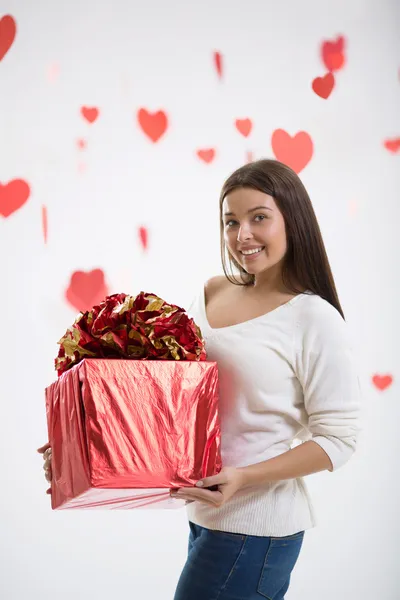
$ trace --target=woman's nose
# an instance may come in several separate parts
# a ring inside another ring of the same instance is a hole
[[[240,227],[238,232],[237,241],[239,242],[243,242],[246,240],[251,239],[252,235],[250,230],[247,228]]]

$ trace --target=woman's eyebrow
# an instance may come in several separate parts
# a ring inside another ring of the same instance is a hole
[[[273,209],[269,207],[265,206],[258,206],[248,210],[247,213],[250,213],[257,210],[261,209],[270,210],[272,211]],[[235,214],[234,212],[226,212],[225,211],[224,216],[231,216]]]

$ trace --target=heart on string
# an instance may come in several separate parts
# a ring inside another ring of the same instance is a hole
[[[82,106],[81,109],[81,113],[85,120],[90,123],[94,123],[97,119],[99,115],[99,109],[95,107],[90,107]]]
[[[323,99],[327,99],[330,95],[334,87],[335,83],[335,79],[333,73],[329,72],[324,76],[315,78],[312,83],[312,88],[315,93]]]
[[[284,130],[278,129],[273,132],[271,143],[272,143],[272,149],[277,160],[292,168],[297,174],[301,172],[309,162],[311,160],[313,153],[313,143],[311,138],[308,133],[301,131],[292,137]]]
[[[6,15],[0,19],[0,62],[10,49],[15,39],[16,33],[16,23],[14,19],[11,15]]]
[[[48,236],[48,213],[47,208],[44,204],[42,207],[42,228],[44,243],[47,244]]]
[[[77,145],[80,150],[82,150],[86,149],[87,145],[87,143],[85,139],[81,138],[77,140]]]
[[[204,162],[208,164],[211,163],[214,159],[216,154],[215,150],[210,148],[211,149],[206,149],[198,150],[197,152],[197,156]]]
[[[254,153],[251,151],[247,151],[246,154],[246,162],[249,163],[253,162],[254,160]]]
[[[69,285],[65,293],[66,301],[75,309],[83,312],[90,309],[95,305],[99,304],[108,294],[108,287],[105,281],[105,277],[104,272],[100,269],[95,269],[89,272],[79,271],[75,271],[71,276]]]
[[[396,153],[400,151],[400,137],[389,140],[385,140],[384,143],[385,148],[389,151],[395,154]]]
[[[382,375],[377,374],[372,377],[372,381],[374,385],[378,390],[383,391],[389,387],[392,383],[393,382],[393,378],[390,374]]]
[[[0,183],[0,214],[4,217],[8,217],[23,206],[27,201],[30,195],[30,188],[27,182],[21,179],[15,179],[4,185]]]
[[[144,250],[146,250],[148,245],[148,231],[146,227],[139,227],[139,238],[142,246]]]
[[[216,69],[218,75],[221,80],[223,76],[223,57],[221,53],[217,51],[214,51],[213,55],[214,65]]]
[[[163,136],[167,129],[168,125],[168,119],[166,114],[164,111],[160,110],[154,113],[149,112],[146,108],[141,108],[137,114],[137,119],[140,126],[143,132],[149,137],[151,141],[155,143]]]
[[[244,137],[248,137],[252,130],[252,121],[248,118],[244,119],[238,119],[235,121],[235,125],[237,129]]]
[[[337,71],[343,68],[345,61],[345,57],[344,50],[345,40],[343,36],[338,36],[335,41],[327,40],[322,43],[321,50],[322,59],[324,64],[328,71]]]

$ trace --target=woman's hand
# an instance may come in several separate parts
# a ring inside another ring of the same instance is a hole
[[[52,454],[52,450],[49,443],[48,443],[41,447],[37,449],[37,453],[43,454],[43,460],[45,461],[43,467],[45,474],[46,479],[50,484],[52,480],[52,469],[51,464]],[[51,494],[51,487],[46,490],[46,494]]]
[[[217,475],[205,478],[197,482],[196,486],[192,488],[180,488],[177,490],[171,490],[170,495],[174,498],[183,499],[188,502],[195,501],[199,501],[214,507],[221,507],[239,490],[245,486],[245,477],[242,469],[231,467],[226,467]],[[218,484],[218,491],[212,491],[203,488],[211,487]]]

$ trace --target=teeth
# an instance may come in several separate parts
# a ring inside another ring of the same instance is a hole
[[[249,255],[261,252],[263,249],[263,247],[259,247],[261,248],[246,251],[242,251],[242,254],[245,255]]]

